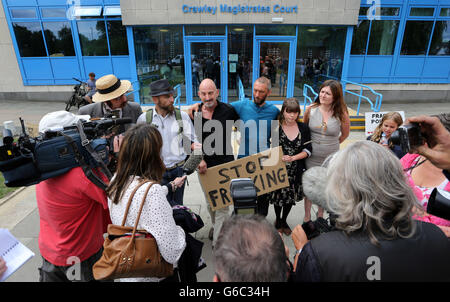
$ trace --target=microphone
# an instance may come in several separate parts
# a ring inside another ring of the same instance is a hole
[[[202,154],[194,154],[196,153],[195,150],[194,150],[186,161],[183,166],[183,176],[186,175],[191,175],[196,169],[202,160],[203,158]]]
[[[303,192],[306,197],[314,204],[321,207],[329,213],[329,223],[322,218],[318,218],[313,222],[311,221],[303,223],[302,226],[309,240],[313,239],[323,233],[329,232],[335,229],[335,225],[337,216],[330,211],[325,192],[327,184],[327,168],[316,166],[318,167],[313,167],[305,171],[302,177]]]
[[[325,209],[326,211],[330,213],[325,193],[325,190],[327,182],[327,169],[323,167],[317,166],[306,170],[303,174],[302,179],[303,191],[305,196],[314,204]]]
[[[114,119],[102,119],[99,121],[98,122],[97,128],[108,128],[112,126],[115,126],[125,124],[132,123],[132,119],[130,118],[118,118]]]

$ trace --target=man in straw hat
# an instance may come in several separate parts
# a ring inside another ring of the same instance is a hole
[[[124,128],[125,131],[135,124],[142,111],[142,110],[139,104],[134,102],[128,102],[125,93],[132,88],[130,81],[126,80],[121,80],[112,74],[108,74],[96,80],[96,86],[97,92],[91,97],[94,103],[80,108],[78,112],[79,115],[89,115],[93,118],[98,117],[100,118],[114,115],[118,118],[132,118],[132,124],[126,124]]]
[[[195,147],[199,146],[194,132],[194,128],[188,114],[174,107],[174,90],[167,79],[162,79],[150,83],[150,94],[155,105],[155,109],[150,109],[138,118],[137,123],[149,123],[155,126],[160,132],[163,139],[163,145],[161,155],[164,163],[166,167],[166,171],[163,176],[162,185],[166,184],[174,180],[175,178],[183,176],[183,168],[188,152]],[[183,204],[184,184],[183,186],[168,194],[167,199],[172,205],[179,204]]]

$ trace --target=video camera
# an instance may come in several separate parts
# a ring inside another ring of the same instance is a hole
[[[232,179],[230,186],[230,193],[233,200],[234,208],[234,214],[241,215],[248,215],[256,213],[257,195],[255,186],[253,182],[250,178],[241,178],[237,179]]]
[[[437,188],[434,188],[429,198],[427,208],[427,213],[431,214],[444,219],[449,220],[450,220],[450,192],[445,191]]]
[[[34,185],[44,180],[61,175],[76,167],[81,166],[86,175],[92,182],[103,189],[107,187],[100,178],[93,173],[91,168],[100,168],[109,179],[113,176],[106,166],[109,161],[109,147],[110,143],[107,138],[111,133],[111,129],[118,125],[131,123],[131,119],[114,119],[104,118],[88,121],[79,120],[77,125],[54,130],[47,131],[36,137],[32,138],[26,132],[23,119],[19,118],[22,128],[22,132],[17,142],[14,141],[11,131],[6,128],[3,132],[3,139],[0,148],[0,169],[5,179],[5,186],[14,187]]]

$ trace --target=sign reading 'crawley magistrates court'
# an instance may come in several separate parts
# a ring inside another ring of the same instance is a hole
[[[258,196],[267,193],[289,186],[289,182],[285,164],[282,160],[283,153],[281,147],[277,147],[261,152],[257,154],[240,159],[224,164],[209,168],[205,174],[199,174],[201,184],[207,199],[210,204],[213,211],[226,207],[232,204],[232,200],[230,192],[230,184],[232,179],[241,178],[251,178],[255,185]]]
[[[230,6],[232,5],[221,4],[220,6],[216,6],[204,5],[198,6],[182,5],[182,9],[183,13],[201,13],[214,15],[218,12],[223,13],[230,13],[235,15],[239,13],[271,13],[273,10],[273,13],[298,13],[298,6],[284,6],[279,4],[275,4],[271,7],[272,6],[258,5],[238,5]]]

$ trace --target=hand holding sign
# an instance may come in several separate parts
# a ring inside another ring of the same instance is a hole
[[[207,199],[210,204],[213,211],[226,207],[232,204],[232,199],[229,191],[231,180],[238,178],[248,178],[252,179],[257,191],[257,195],[261,195],[267,193],[289,186],[289,182],[287,174],[286,166],[282,159],[283,155],[281,147],[277,147],[264,151],[260,153],[217,166],[208,168],[206,173],[199,175],[200,180],[202,187]]]

